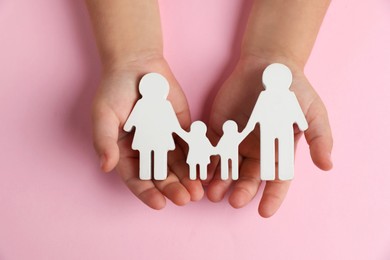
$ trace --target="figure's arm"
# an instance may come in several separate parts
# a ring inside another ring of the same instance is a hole
[[[240,136],[240,142],[242,142],[242,140],[243,140],[253,131],[255,127],[258,122],[252,118],[254,117],[252,115],[251,117],[248,121],[247,125],[246,126],[240,134],[239,132]]]
[[[298,101],[294,93],[290,93],[292,94],[292,100],[294,100],[294,105],[295,115],[295,121],[300,131],[306,131],[308,128],[308,124],[304,114]]]
[[[252,114],[248,121],[246,126],[242,132],[240,134],[245,137],[243,139],[253,131],[256,126],[256,124],[258,124],[257,118],[256,116]]]
[[[136,125],[135,120],[136,122],[136,117],[138,113],[137,105],[136,104],[134,108],[131,112],[129,116],[124,125],[123,130],[127,132],[131,132],[132,130]]]
[[[212,145],[210,141],[208,141],[210,154],[213,155],[219,155],[219,151],[218,144],[215,146]]]
[[[257,108],[256,110],[254,109],[248,121],[246,126],[240,134],[240,142],[246,138],[254,129],[259,122],[259,116],[257,115],[255,115],[254,111],[257,111]],[[256,104],[255,108],[258,107],[258,104]]]
[[[245,129],[240,133],[239,132],[238,142],[240,143],[249,135],[252,130],[253,132],[253,128],[251,131],[249,131]]]
[[[132,130],[135,126],[131,119],[129,118],[131,117],[129,117],[124,126],[123,130],[126,132],[131,132]]]
[[[250,117],[245,128],[244,129],[240,134],[242,136],[242,140],[252,132],[256,126],[261,120],[262,109],[263,105],[263,100],[264,94],[265,93],[261,92],[253,109]]]
[[[167,118],[169,121],[165,123],[172,125],[171,126],[172,132],[176,133],[178,136],[188,143],[188,139],[189,133],[182,128],[175,112],[170,102],[168,101],[167,100],[168,103],[166,107],[167,109],[166,114],[167,112]]]
[[[191,134],[180,127],[176,129],[175,132],[178,136],[186,142],[188,143],[189,141],[189,136]]]
[[[240,140],[241,140],[240,142],[246,138],[254,129],[256,125],[257,122],[253,122],[249,121],[248,122],[247,126],[244,129],[240,134]]]

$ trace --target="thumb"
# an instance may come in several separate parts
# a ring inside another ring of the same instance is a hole
[[[119,160],[119,148],[117,143],[118,139],[118,135],[119,121],[117,117],[113,111],[109,109],[94,108],[92,113],[93,133],[93,141],[95,149],[98,154],[100,158],[100,165],[101,169],[105,172],[109,172],[115,168]]]
[[[308,143],[310,148],[310,152],[312,160],[317,167],[323,170],[330,170],[333,166],[331,158],[331,153],[333,145],[333,140],[330,126],[326,110],[324,107],[322,111],[311,118],[308,115],[309,127],[305,133],[305,137]]]

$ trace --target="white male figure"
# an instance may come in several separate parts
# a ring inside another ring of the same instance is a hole
[[[227,180],[229,173],[229,159],[231,163],[232,180],[238,180],[239,162],[239,145],[246,136],[242,133],[238,132],[238,128],[237,123],[231,120],[227,120],[223,125],[223,135],[219,141],[216,148],[217,152],[220,156],[220,160],[221,178],[223,180]]]
[[[167,154],[169,150],[174,150],[175,146],[174,140],[172,136],[173,132],[180,133],[185,132],[181,127],[171,103],[166,99],[169,91],[169,85],[167,80],[161,75],[157,73],[149,73],[141,78],[139,85],[139,91],[143,98],[138,100],[130,114],[124,126],[124,131],[131,132],[134,126],[136,128],[133,139],[132,148],[139,151],[140,160],[139,173],[140,179],[145,180],[150,180],[152,176],[151,172],[152,164],[154,165],[154,180],[163,180],[167,178]]]
[[[248,122],[245,132],[252,131],[257,123],[260,123],[260,162],[261,180],[275,180],[275,141],[278,140],[278,174],[280,180],[291,180],[294,175],[294,134],[293,125],[295,122],[300,130],[304,131],[308,128],[308,124],[301,109],[298,101],[294,93],[289,90],[292,83],[292,74],[289,68],[283,64],[275,63],[270,65],[264,70],[262,79],[265,90],[261,92]]]

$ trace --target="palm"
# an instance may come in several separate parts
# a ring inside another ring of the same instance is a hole
[[[219,92],[214,102],[210,120],[211,138],[216,142],[222,134],[222,124],[227,120],[231,119],[237,122],[240,130],[244,129],[251,114],[261,90],[261,71],[256,67],[253,69],[238,65],[236,69],[222,87]],[[306,138],[310,145],[312,157],[317,166],[323,169],[328,169],[332,166],[323,152],[329,149],[321,149],[322,146],[330,146],[328,139],[318,138],[321,132],[330,136],[330,131],[325,107],[319,97],[305,77],[303,73],[295,72],[293,84],[290,89],[294,91],[309,123],[309,129],[306,133]],[[241,159],[239,180],[235,183],[231,194],[229,200],[232,206],[238,208],[247,204],[256,194],[260,185],[259,173],[260,171],[260,153],[259,130],[257,126],[256,128],[241,144],[239,148]],[[267,182],[259,208],[260,215],[267,217],[272,215],[280,206],[287,192],[290,182],[286,182],[277,181]],[[222,199],[227,190],[233,184],[231,180],[227,181],[221,181],[217,172],[210,184],[208,191],[208,197],[213,201],[218,201]],[[297,142],[302,132],[296,131],[295,138]]]
[[[139,164],[138,152],[131,149],[133,134],[128,134],[122,130],[124,124],[129,114],[138,99],[138,80],[145,74],[152,71],[160,73],[166,77],[170,83],[170,90],[168,98],[171,102],[181,125],[184,129],[188,128],[190,121],[190,116],[187,104],[186,99],[177,82],[174,78],[167,65],[163,60],[153,61],[149,61],[145,64],[138,64],[116,73],[111,73],[104,75],[99,89],[95,98],[93,113],[95,146],[98,153],[106,157],[102,166],[103,170],[109,171],[116,167],[117,171],[125,183],[134,194],[146,204],[152,208],[159,209],[165,207],[165,197],[171,200],[178,205],[184,205],[190,200],[197,200],[201,198],[203,194],[203,190],[199,181],[193,181],[189,180],[187,167],[185,163],[185,157],[181,147],[177,145],[176,150],[169,154],[168,162],[169,166],[168,178],[163,181],[142,181],[138,179]]]

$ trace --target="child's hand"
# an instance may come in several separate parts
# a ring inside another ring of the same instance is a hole
[[[212,141],[216,143],[222,134],[222,126],[225,121],[232,119],[236,121],[240,130],[244,129],[261,90],[263,89],[261,81],[262,71],[270,62],[261,61],[257,58],[247,58],[241,60],[234,71],[221,88],[213,104],[209,127]],[[290,90],[294,91],[310,126],[304,135],[310,147],[310,151],[313,162],[322,170],[329,170],[332,166],[330,154],[332,147],[332,137],[326,109],[320,98],[306,78],[303,71],[291,64],[287,64],[293,72],[293,82]],[[259,137],[259,129],[258,127],[241,143],[240,148],[241,163],[239,180],[234,185],[229,201],[233,207],[238,208],[245,206],[256,194],[260,186]],[[288,190],[290,182],[276,180],[267,182],[259,207],[259,214],[264,217],[270,217],[277,211],[284,199]],[[208,196],[210,200],[216,202],[222,199],[232,183],[232,180],[224,181],[220,180],[220,173],[216,172],[208,188]],[[295,138],[296,144],[302,133],[296,130]]]
[[[164,207],[166,203],[165,196],[177,205],[183,205],[192,200],[199,200],[203,195],[203,189],[199,180],[192,181],[188,177],[188,168],[185,161],[185,155],[180,146],[176,144],[176,151],[169,153],[168,159],[169,169],[168,178],[163,181],[140,181],[139,176],[138,152],[131,149],[132,138],[133,134],[129,134],[123,131],[123,126],[129,114],[139,97],[138,90],[138,84],[141,77],[148,72],[157,72],[165,76],[171,85],[168,99],[172,104],[181,125],[186,130],[190,124],[190,115],[186,99],[182,91],[170,70],[164,58],[147,58],[139,61],[132,61],[119,68],[106,69],[103,75],[100,86],[95,97],[93,108],[93,128],[95,148],[101,159],[101,168],[107,173],[115,168],[129,189],[141,200],[151,208],[160,209]]]

